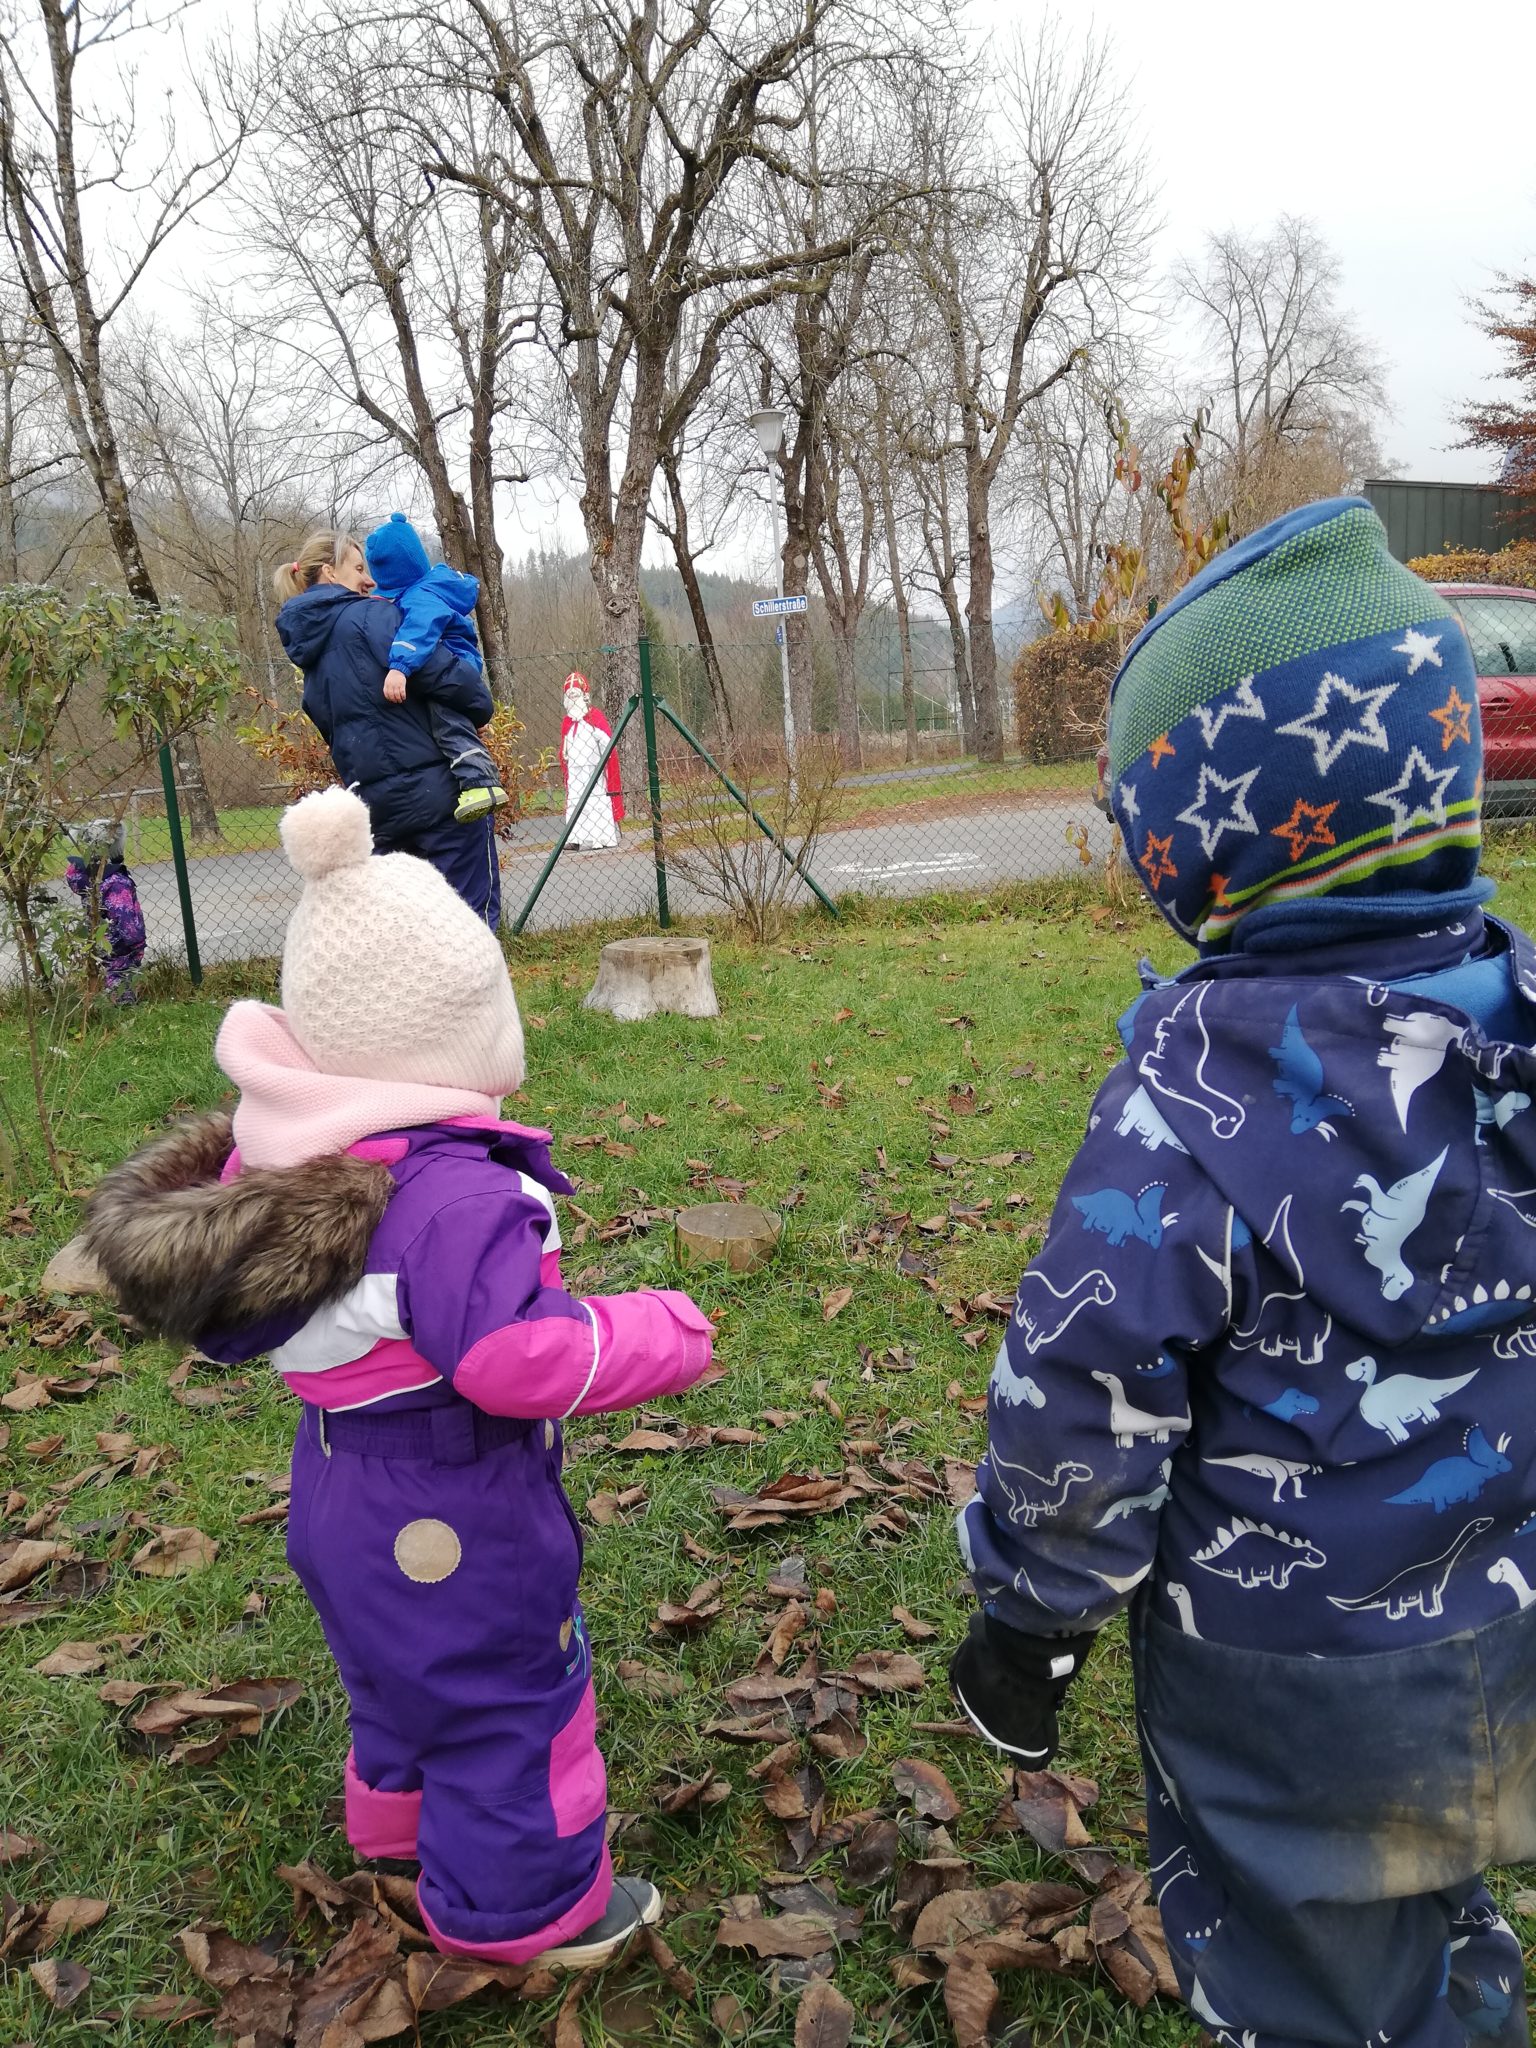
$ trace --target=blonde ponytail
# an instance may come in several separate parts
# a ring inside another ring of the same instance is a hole
[[[350,533],[333,530],[320,530],[308,536],[294,559],[278,566],[272,578],[274,592],[280,603],[313,587],[323,568],[337,566],[358,543]]]

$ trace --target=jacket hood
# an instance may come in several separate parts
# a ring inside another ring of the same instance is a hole
[[[1152,1150],[1165,1143],[1191,1155],[1233,1208],[1232,1252],[1262,1244],[1282,1270],[1295,1299],[1307,1295],[1337,1320],[1385,1347],[1424,1333],[1454,1335],[1531,1316],[1536,1266],[1536,953],[1523,933],[1510,932],[1509,1037],[1490,1036],[1468,1011],[1417,986],[1405,990],[1363,977],[1277,973],[1227,979],[1183,979],[1151,989],[1121,1023],[1129,1060],[1141,1080],[1122,1120]],[[1315,1244],[1322,1219],[1332,1218],[1334,1254],[1303,1271],[1293,1245],[1293,1221],[1304,1216]]]
[[[318,663],[345,608],[357,604],[371,601],[339,584],[318,584],[286,601],[277,614],[275,628],[289,660],[306,672]]]
[[[423,543],[406,514],[397,511],[365,537],[365,554],[369,569],[381,591],[392,597],[397,597],[427,576],[430,565]]]
[[[444,563],[433,567],[423,580],[426,589],[432,592],[461,617],[468,617],[475,611],[479,595],[479,583],[477,578],[465,572],[459,571]]]
[[[368,1247],[396,1185],[387,1165],[342,1154],[314,1159],[296,1167],[244,1171],[226,1182],[220,1177],[233,1149],[231,1120],[220,1112],[179,1124],[103,1177],[88,1203],[84,1238],[126,1312],[146,1331],[179,1341],[196,1342],[209,1331],[238,1329],[274,1316],[295,1315],[299,1320],[348,1291],[364,1274]]]

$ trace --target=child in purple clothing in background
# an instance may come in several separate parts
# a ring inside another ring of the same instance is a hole
[[[105,944],[104,979],[109,999],[121,1005],[136,1001],[134,977],[143,962],[146,948],[146,930],[136,884],[125,863],[125,837],[122,823],[108,819],[96,819],[75,828],[71,835],[77,850],[68,860],[65,879],[70,891],[81,900],[93,938],[99,935]]]
[[[561,1423],[573,1415],[623,1408],[687,1389],[711,1364],[712,1324],[685,1294],[660,1289],[576,1299],[563,1287],[554,1197],[570,1185],[551,1163],[549,1134],[502,1120],[500,1101],[524,1080],[523,1032],[504,959],[493,936],[429,864],[401,853],[374,857],[367,809],[355,795],[335,787],[306,798],[283,818],[283,847],[306,883],[286,936],[280,1009],[245,1000],[228,1011],[216,1055],[240,1093],[237,1109],[183,1123],[106,1176],[92,1198],[86,1232],[126,1310],[141,1324],[236,1364],[266,1353],[303,1406],[293,1465],[288,1557],[314,1603],[350,1698],[352,1745],[345,1772],[347,1835],[360,1856],[420,1859],[419,1900],[426,1927],[441,1950],[508,1963],[598,1964],[661,1914],[660,1893],[645,1879],[614,1876],[606,1842],[606,1774],[597,1746],[593,1662],[577,1595],[582,1539],[561,1484]]]
[[[431,565],[413,524],[398,511],[366,537],[367,566],[380,594],[397,605],[402,621],[390,648],[384,687],[385,700],[397,704],[405,702],[409,680],[439,645],[480,672],[484,664],[472,619],[479,597],[479,580],[444,563]],[[461,822],[481,817],[508,802],[493,759],[469,719],[436,696],[427,700],[432,733],[461,793],[453,816]]]

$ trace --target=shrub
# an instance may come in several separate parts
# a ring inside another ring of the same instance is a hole
[[[1493,553],[1472,549],[1452,549],[1415,558],[1406,564],[1412,572],[1432,583],[1488,583],[1536,589],[1536,541],[1520,539]]]
[[[1022,649],[1013,669],[1017,740],[1021,754],[1031,762],[1042,764],[1072,760],[1093,753],[1102,735],[1108,689],[1118,664],[1120,637],[1116,629],[1101,630],[1090,626],[1076,626],[1049,634]]]

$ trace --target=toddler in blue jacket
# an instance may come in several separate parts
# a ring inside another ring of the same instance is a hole
[[[1111,690],[1108,775],[1113,812],[1148,894],[1200,957],[1171,981],[1153,977],[1119,1024],[1126,1056],[1102,1085],[1040,1254],[1024,1276],[989,1386],[989,1444],[958,1534],[981,1604],[951,1669],[958,1698],[984,1736],[1030,1766],[1051,1759],[1060,1702],[1104,1623],[1129,1603],[1153,1878],[1175,1968],[1193,2014],[1228,2048],[1513,2048],[1528,2041],[1521,1946],[1485,1887],[1485,1868],[1536,1856],[1536,947],[1483,910],[1492,887],[1478,876],[1482,758],[1475,667],[1446,601],[1394,561],[1368,504],[1336,499],[1289,515],[1221,555],[1139,634]]]
[[[383,695],[392,703],[404,703],[410,678],[439,645],[480,672],[484,664],[472,619],[479,597],[478,579],[444,564],[431,565],[414,526],[403,513],[396,512],[366,538],[367,567],[380,593],[396,604],[401,614],[400,626],[391,645]],[[467,717],[433,696],[427,703],[433,736],[460,792],[454,815],[459,822],[481,817],[508,801],[492,757]]]

